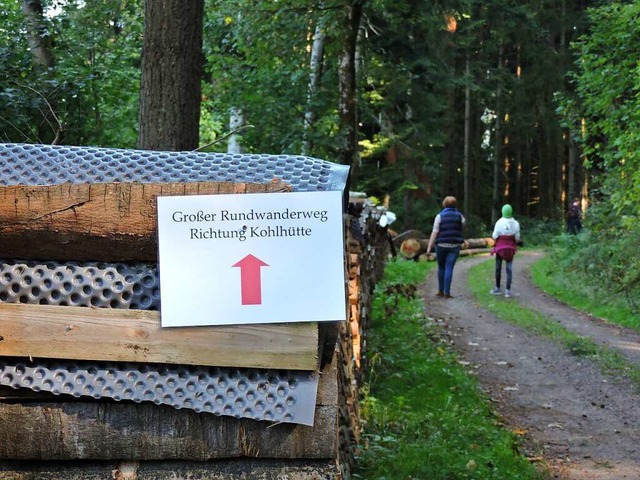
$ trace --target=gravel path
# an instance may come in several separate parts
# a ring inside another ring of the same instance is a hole
[[[456,265],[452,289],[453,299],[435,298],[436,284],[435,275],[431,275],[420,288],[427,314],[442,323],[460,359],[479,380],[480,384],[509,428],[523,433],[524,453],[534,461],[542,461],[550,468],[556,478],[590,480],[640,479],[640,392],[629,383],[603,374],[594,362],[570,354],[565,347],[547,339],[540,338],[498,318],[477,306],[467,286],[467,271],[481,261],[494,261],[492,256],[480,256],[461,260]],[[530,283],[529,266],[541,256],[538,252],[518,252],[514,262],[514,278],[511,299],[500,297],[498,301],[515,302],[538,311],[579,335],[592,338],[595,343],[618,350],[630,361],[640,365],[640,335],[576,311],[543,293]]]

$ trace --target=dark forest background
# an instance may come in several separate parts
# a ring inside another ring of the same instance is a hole
[[[444,195],[455,195],[468,221],[469,236],[487,233],[504,203],[513,204],[515,215],[534,230],[539,223],[553,225],[550,233],[561,233],[564,213],[573,199],[579,198],[592,232],[623,237],[637,233],[640,175],[638,171],[638,115],[639,2],[533,0],[314,0],[263,1],[233,0],[113,0],[102,2],[39,0],[3,1],[0,13],[0,142],[43,143],[165,150],[193,150],[306,155],[351,165],[351,190],[363,191],[395,212],[399,220],[391,227],[399,231],[416,228],[427,231]]]

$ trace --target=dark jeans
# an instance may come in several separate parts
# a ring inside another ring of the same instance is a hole
[[[502,264],[503,260],[498,253],[496,254],[495,275],[496,287],[500,289],[501,278]],[[511,287],[513,268],[513,262],[505,262],[506,266],[506,288],[508,291]]]
[[[453,270],[461,249],[461,247],[447,248],[436,245],[436,258],[438,269],[437,275],[438,279],[438,290],[446,295],[450,294],[450,290],[453,276]]]

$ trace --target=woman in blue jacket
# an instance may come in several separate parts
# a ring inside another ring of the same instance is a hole
[[[438,289],[437,296],[447,298],[452,298],[451,293],[451,286],[453,274],[453,270],[461,249],[464,239],[462,234],[462,230],[465,220],[463,215],[458,211],[456,198],[452,196],[448,196],[442,201],[443,209],[435,218],[427,249],[427,255],[431,252],[434,245],[437,264]]]

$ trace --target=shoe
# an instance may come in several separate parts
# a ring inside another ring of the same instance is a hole
[[[444,298],[446,299],[450,299],[453,298],[452,295],[448,294],[444,294]]]
[[[442,291],[438,291],[436,295],[438,297],[444,297],[444,293]]]
[[[496,295],[500,295],[502,293],[500,288],[497,287],[490,291],[491,294]]]
[[[505,292],[505,298],[510,298],[511,296],[510,289],[506,289]]]

